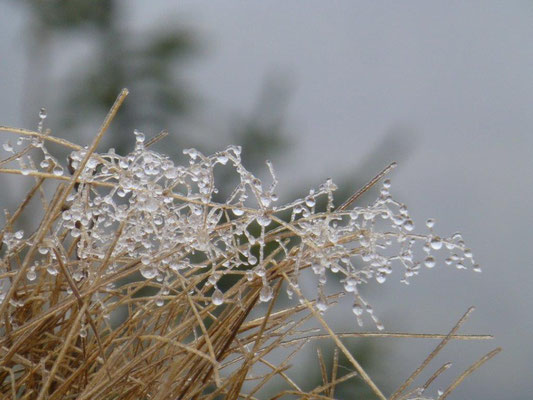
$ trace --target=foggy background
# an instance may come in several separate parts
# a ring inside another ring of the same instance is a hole
[[[449,398],[496,400],[531,399],[533,346],[532,297],[533,273],[530,251],[532,237],[533,75],[533,1],[364,2],[360,1],[141,1],[102,1],[113,5],[114,21],[102,28],[91,22],[55,30],[39,28],[35,1],[4,1],[0,2],[0,124],[35,129],[39,107],[48,108],[47,125],[58,135],[83,144],[89,143],[121,86],[129,87],[126,115],[118,125],[126,130],[110,142],[119,148],[121,140],[131,141],[130,128],[139,127],[152,135],[166,128],[171,134],[164,151],[178,157],[184,145],[194,145],[207,154],[233,142],[249,147],[254,156],[247,165],[272,159],[280,181],[281,200],[300,194],[330,177],[349,195],[394,159],[400,163],[392,175],[392,196],[407,204],[418,231],[425,232],[424,221],[431,216],[437,220],[435,231],[444,236],[460,230],[484,273],[453,270],[442,262],[433,270],[425,270],[407,286],[399,283],[400,275],[396,273],[382,285],[370,285],[365,294],[388,331],[447,332],[471,304],[477,308],[461,332],[494,334],[491,342],[453,342],[432,366],[451,360],[455,364],[434,387],[445,387],[459,373],[491,349],[502,345],[503,352],[468,378]],[[385,358],[374,368],[384,373],[377,383],[388,382],[391,391],[414,370],[438,342],[409,339],[376,339],[377,346],[386,345]],[[146,52],[145,58],[137,58],[151,32],[187,31],[173,54]],[[159,73],[159,80],[148,80],[128,70],[151,58],[148,67]],[[103,89],[99,99],[79,98],[97,82]],[[2,204],[15,204],[17,197],[8,196],[7,185],[0,185]],[[338,315],[340,330],[355,329],[355,322]],[[151,65],[167,56],[180,59],[164,65]],[[139,109],[154,110],[150,116],[139,116]],[[112,99],[100,109],[95,105],[104,104],[107,89]],[[377,193],[373,192],[360,201],[369,202]]]

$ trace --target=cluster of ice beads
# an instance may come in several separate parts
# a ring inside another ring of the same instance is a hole
[[[160,299],[168,293],[168,287],[177,275],[193,269],[211,269],[211,275],[205,284],[213,287],[211,300],[214,305],[225,303],[224,293],[216,286],[223,275],[235,269],[245,269],[248,280],[261,279],[260,301],[270,301],[273,295],[268,271],[278,265],[281,258],[290,267],[287,291],[290,298],[298,291],[300,271],[310,268],[316,276],[318,296],[316,306],[322,313],[329,307],[325,290],[328,270],[338,276],[343,287],[353,298],[353,312],[360,325],[365,312],[372,318],[379,329],[383,327],[359,292],[359,286],[374,278],[379,283],[385,282],[396,264],[403,267],[405,284],[424,267],[433,268],[437,263],[437,252],[446,252],[445,263],[461,269],[469,267],[480,271],[459,233],[440,238],[433,230],[434,220],[427,220],[428,233],[414,233],[414,224],[405,205],[390,197],[390,180],[384,181],[378,198],[371,205],[345,210],[336,209],[332,193],[338,188],[330,179],[306,196],[285,205],[279,205],[275,190],[278,183],[271,164],[266,162],[272,178],[265,184],[241,164],[241,147],[231,146],[208,157],[195,149],[183,150],[188,159],[188,165],[177,165],[168,157],[147,149],[144,133],[135,131],[135,149],[124,157],[110,150],[106,153],[92,155],[80,175],[80,182],[67,199],[67,206],[49,236],[39,244],[38,258],[27,274],[28,280],[34,280],[39,273],[58,274],[56,252],[48,250],[60,244],[66,234],[74,240],[76,262],[71,264],[75,281],[96,279],[131,265],[138,265],[142,277],[161,283]],[[40,163],[33,162],[26,151],[18,159],[23,176],[46,171],[61,176],[66,169],[78,170],[87,150],[82,148],[71,153],[64,167],[47,151],[43,136],[20,137],[16,146],[27,144],[30,149],[39,149],[42,154]],[[231,168],[238,176],[238,184],[230,191],[218,191],[214,171],[218,167]],[[8,250],[3,257],[3,268],[9,265],[13,249],[25,242],[21,232],[2,236]],[[273,243],[278,252],[277,257],[269,257],[265,247]],[[16,154],[16,148],[7,141],[2,148],[9,153]],[[46,113],[42,110],[38,130],[41,134]],[[325,208],[318,207],[320,197],[325,199]],[[225,199],[216,201],[224,193],[229,193]]]

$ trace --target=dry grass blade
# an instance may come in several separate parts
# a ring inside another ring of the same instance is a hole
[[[358,362],[340,340],[339,338],[322,317],[315,309],[309,301],[303,297],[302,293],[297,289],[296,290],[299,296],[305,303],[305,304],[314,316],[320,323],[328,333],[335,343],[339,349],[347,358],[359,374],[363,380],[372,390],[380,399],[386,400],[386,398],[381,391]],[[283,271],[282,273],[285,279],[290,282],[289,278]]]
[[[443,393],[438,400],[443,400],[448,397],[451,392],[468,376],[480,367],[486,362],[498,354],[503,349],[499,348],[496,348],[484,356],[479,360],[473,364],[458,377]]]
[[[439,344],[428,356],[421,364],[406,380],[391,396],[390,399],[393,400],[400,396],[413,382],[416,378],[427,366],[436,356],[444,347],[451,339],[452,335],[456,333],[469,316],[474,310],[474,307],[470,307],[455,325],[449,333]]]

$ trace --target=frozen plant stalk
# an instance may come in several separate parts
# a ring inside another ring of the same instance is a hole
[[[353,298],[353,312],[360,326],[366,313],[380,331],[384,328],[360,293],[359,287],[371,279],[383,284],[394,268],[403,268],[403,283],[425,268],[435,268],[437,252],[446,252],[446,264],[481,271],[459,233],[443,238],[434,232],[434,220],[428,219],[423,232],[416,233],[406,206],[390,197],[390,180],[384,180],[378,198],[368,206],[349,207],[349,202],[337,207],[334,202],[335,184],[329,179],[306,196],[283,205],[278,203],[276,189],[278,182],[272,164],[266,161],[272,179],[264,183],[242,165],[240,146],[231,146],[208,157],[195,149],[185,149],[189,164],[177,165],[166,156],[150,150],[143,133],[135,131],[135,148],[128,155],[118,155],[113,149],[99,153],[52,136],[42,130],[47,113],[42,109],[37,131],[8,128],[1,129],[19,135],[14,145],[10,139],[2,145],[7,157],[0,162],[1,172],[34,177],[37,181],[33,195],[45,180],[70,182],[72,190],[64,194],[62,185],[46,210],[59,209],[58,215],[46,214],[42,223],[47,228],[28,235],[12,229],[20,212],[7,216],[6,226],[1,234],[3,245],[0,269],[0,298],[6,318],[0,320],[1,331],[16,336],[33,329],[43,329],[28,312],[40,310],[50,319],[59,310],[87,310],[78,320],[72,320],[72,331],[87,344],[91,337],[88,332],[92,328],[95,347],[110,376],[123,346],[132,345],[131,357],[136,360],[140,346],[132,343],[156,340],[152,331],[141,334],[142,329],[159,329],[158,334],[170,343],[183,343],[191,340],[170,322],[160,325],[163,315],[178,315],[187,322],[202,353],[207,375],[214,373],[216,385],[220,385],[219,373],[226,345],[217,345],[218,333],[204,323],[217,310],[232,307],[243,315],[224,329],[240,334],[246,317],[257,301],[269,304],[275,300],[283,281],[289,298],[295,297],[295,313],[311,303],[317,316],[327,311],[331,297],[326,292],[327,271],[338,277],[339,289]],[[112,332],[107,319],[110,313],[129,304],[130,325],[139,320],[135,330],[130,326],[124,332],[139,332],[135,340],[106,343],[99,335]],[[304,270],[311,270],[316,277],[316,299],[309,303],[298,284]],[[169,366],[166,393],[191,390],[191,378],[180,381],[175,376],[185,373]],[[231,191],[218,189],[214,170],[218,168],[231,169],[238,179]],[[46,149],[48,140],[72,149],[64,165]],[[111,382],[85,386],[80,393],[113,393]],[[145,287],[157,288],[155,293],[136,299],[135,293]],[[276,332],[282,328],[263,323],[260,334]],[[295,333],[289,325],[284,326],[289,337]],[[52,203],[62,196],[66,200],[61,204]],[[66,394],[64,380],[57,385]],[[36,307],[35,298],[47,299]],[[24,273],[23,279],[12,281],[19,273]],[[127,277],[134,282],[125,284],[120,280]],[[66,171],[78,177],[74,183]],[[18,168],[5,168],[11,164],[18,164]],[[197,361],[188,371],[196,371]],[[259,343],[257,337],[247,343]]]

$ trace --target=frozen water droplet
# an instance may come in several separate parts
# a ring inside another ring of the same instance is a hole
[[[328,307],[327,303],[326,302],[322,300],[318,300],[316,304],[318,310],[322,313],[326,311]]]
[[[437,236],[435,236],[431,239],[430,244],[431,248],[435,250],[438,250],[442,248],[442,243],[443,245],[441,238]]]
[[[386,274],[382,273],[378,273],[376,276],[376,281],[381,284],[382,282],[383,284],[386,280]]]
[[[43,120],[47,118],[47,112],[45,108],[41,108],[39,113],[39,117],[42,121]]]
[[[222,291],[220,289],[216,288],[212,296],[212,303],[217,306],[223,304],[224,300]]]
[[[57,165],[53,168],[53,174],[57,176],[62,176],[63,174],[63,168],[61,166]]]
[[[395,225],[402,225],[406,220],[406,219],[403,215],[399,214],[401,215],[393,215],[391,219]]]
[[[257,262],[258,261],[256,257],[250,254],[248,258],[248,263],[251,265],[255,265]]]
[[[9,141],[3,144],[3,149],[7,152],[13,152],[13,147]]]
[[[98,160],[96,158],[92,157],[87,161],[87,162],[86,166],[91,169],[95,168],[98,164]]]
[[[271,287],[267,285],[264,285],[261,290],[260,293],[260,301],[263,302],[267,302],[271,300],[273,295],[273,291]]]
[[[19,240],[23,238],[24,232],[25,231],[21,230],[16,232],[15,231],[14,237]]]
[[[256,219],[259,225],[266,227],[267,226],[271,223],[271,219],[268,217],[264,215],[260,215],[256,217]]]
[[[177,168],[172,167],[168,169],[167,169],[164,174],[167,179],[174,179],[178,176],[178,172]]]
[[[427,227],[431,229],[431,227],[432,229],[435,223],[435,220],[432,218],[428,219],[427,218],[426,225]]]
[[[87,337],[87,330],[85,326],[83,326],[80,328],[79,335],[80,337],[85,338]]]
[[[260,197],[261,203],[264,207],[268,207],[271,203],[271,199],[270,196],[266,195],[261,195]]]
[[[157,269],[150,266],[143,266],[140,270],[141,275],[146,279],[152,279],[157,276],[158,272]]]
[[[24,168],[21,170],[21,174],[25,176],[29,175],[29,174],[34,171],[30,168]]]
[[[26,276],[29,281],[34,281],[36,279],[37,275],[35,270],[33,269],[29,269],[26,275]]]
[[[316,203],[314,196],[307,196],[305,200],[305,204],[309,207],[314,207]]]
[[[151,261],[150,257],[146,255],[145,255],[141,257],[141,263],[144,265],[149,265]]]
[[[432,268],[436,265],[436,261],[435,261],[434,257],[430,256],[428,256],[424,261],[425,266],[428,268]]]
[[[254,276],[254,274],[252,270],[248,270],[247,272],[246,270],[246,277],[247,281],[252,281]]]
[[[443,395],[444,391],[443,393],[443,390],[439,389],[437,390],[437,394],[439,397]]]
[[[404,229],[410,232],[411,231],[414,229],[414,224],[412,220],[408,219],[403,224]]]
[[[358,303],[354,303],[352,307],[352,312],[357,316],[361,316],[363,313],[363,309],[362,305]]]
[[[134,130],[134,134],[136,137],[136,142],[139,143],[144,143],[145,139],[145,137],[144,133],[141,132],[136,129]]]
[[[244,210],[240,208],[232,208],[232,211],[235,216],[242,216],[244,214]]]
[[[164,300],[160,297],[158,297],[155,302],[155,304],[159,307],[163,306],[164,304]]]
[[[50,275],[54,276],[58,274],[58,270],[55,267],[55,265],[52,265],[52,264],[47,267],[47,271]]]
[[[479,273],[483,272],[482,271],[481,267],[477,264],[476,263],[473,267],[473,271]]]

